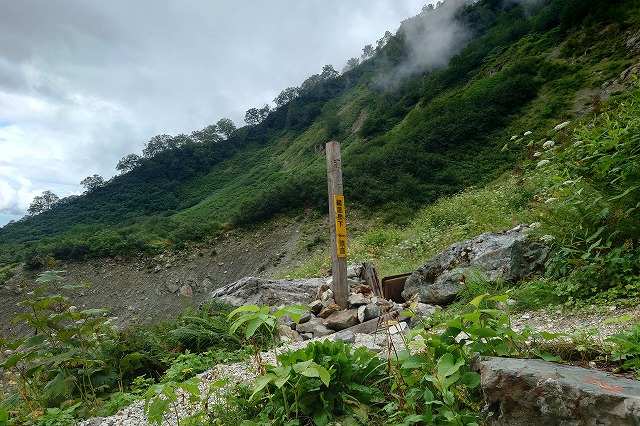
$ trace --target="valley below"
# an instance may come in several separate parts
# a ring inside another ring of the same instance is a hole
[[[233,230],[212,238],[210,243],[194,246],[182,251],[165,252],[154,256],[143,254],[130,258],[120,256],[85,261],[57,262],[47,269],[61,271],[64,278],[63,284],[91,284],[70,293],[70,303],[80,309],[108,309],[108,316],[116,317],[116,325],[122,326],[174,319],[188,308],[198,309],[208,299],[211,291],[247,276],[267,277],[279,274],[313,255],[304,243],[309,225],[302,221],[288,219],[278,222],[277,229],[273,223],[251,230]],[[39,285],[36,281],[38,274],[45,270],[30,271],[20,267],[16,271],[15,275],[0,288],[0,299],[3,303],[3,308],[0,312],[0,335],[13,336],[30,334],[34,331],[22,323],[16,323],[12,320],[26,309],[18,304]],[[328,232],[328,228],[322,229],[323,223],[315,223],[312,227],[315,233]],[[318,246],[314,250],[323,250]]]

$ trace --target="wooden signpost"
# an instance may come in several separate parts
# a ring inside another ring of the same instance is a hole
[[[347,261],[346,214],[343,192],[342,171],[341,163],[340,144],[336,141],[330,141],[326,145],[327,171],[331,235],[332,255],[332,269],[334,301],[344,309],[348,307]]]

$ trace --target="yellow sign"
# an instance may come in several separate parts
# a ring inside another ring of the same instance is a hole
[[[335,222],[336,228],[336,237],[337,253],[339,258],[346,258],[347,256],[346,222],[344,196],[340,195],[335,195],[334,198]]]

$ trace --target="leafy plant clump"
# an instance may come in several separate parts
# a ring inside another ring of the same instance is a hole
[[[547,209],[541,230],[545,237],[555,245],[555,254],[547,264],[550,275],[557,283],[556,293],[570,304],[578,304],[619,299],[638,299],[640,293],[640,89],[634,89],[623,101],[599,114],[592,121],[577,126],[568,139],[560,132],[556,141],[550,140],[541,143],[537,152],[537,169],[542,171],[548,190],[545,194]]]
[[[335,342],[326,340],[322,342],[315,342],[300,350],[279,355],[280,366],[266,366],[266,374],[257,379],[251,399],[265,408],[258,416],[260,422],[277,420],[278,424],[287,424],[295,420],[305,424],[311,423],[322,426],[339,419],[343,422],[365,423],[376,410],[376,404],[384,403],[385,397],[380,388],[388,387],[384,367],[385,363],[362,346],[352,353],[350,345],[346,345],[339,341]]]
[[[0,369],[3,381],[0,390],[0,418],[7,424],[73,424],[83,417],[109,415],[143,396],[149,387],[159,379],[178,388],[191,389],[193,376],[220,362],[243,359],[247,354],[240,336],[230,333],[226,317],[230,310],[229,306],[214,300],[207,304],[198,312],[188,311],[178,317],[175,321],[153,326],[138,326],[132,329],[116,329],[105,309],[78,310],[71,302],[70,293],[89,284],[74,285],[66,284],[61,271],[49,271],[41,274],[37,280],[40,285],[21,303],[28,311],[14,319],[33,327],[34,335],[27,338],[0,339]],[[159,411],[155,403],[153,413]]]

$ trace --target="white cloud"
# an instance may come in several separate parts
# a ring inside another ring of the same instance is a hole
[[[374,44],[387,30],[395,32],[402,20],[419,12],[424,2],[413,0],[326,0],[322,2],[279,0],[260,2],[253,0],[219,1],[189,0],[113,0],[108,2],[19,0],[0,2],[0,163],[4,168],[0,175],[0,213],[24,213],[33,197],[51,189],[62,197],[81,191],[79,183],[84,177],[97,174],[109,179],[114,173],[118,160],[129,153],[140,153],[144,144],[154,135],[186,133],[203,128],[223,117],[231,118],[240,126],[247,109],[269,103],[286,87],[300,85],[308,76],[320,72],[324,64],[331,64],[339,71],[350,57],[359,57],[364,44]],[[0,227],[7,221],[0,216]]]

